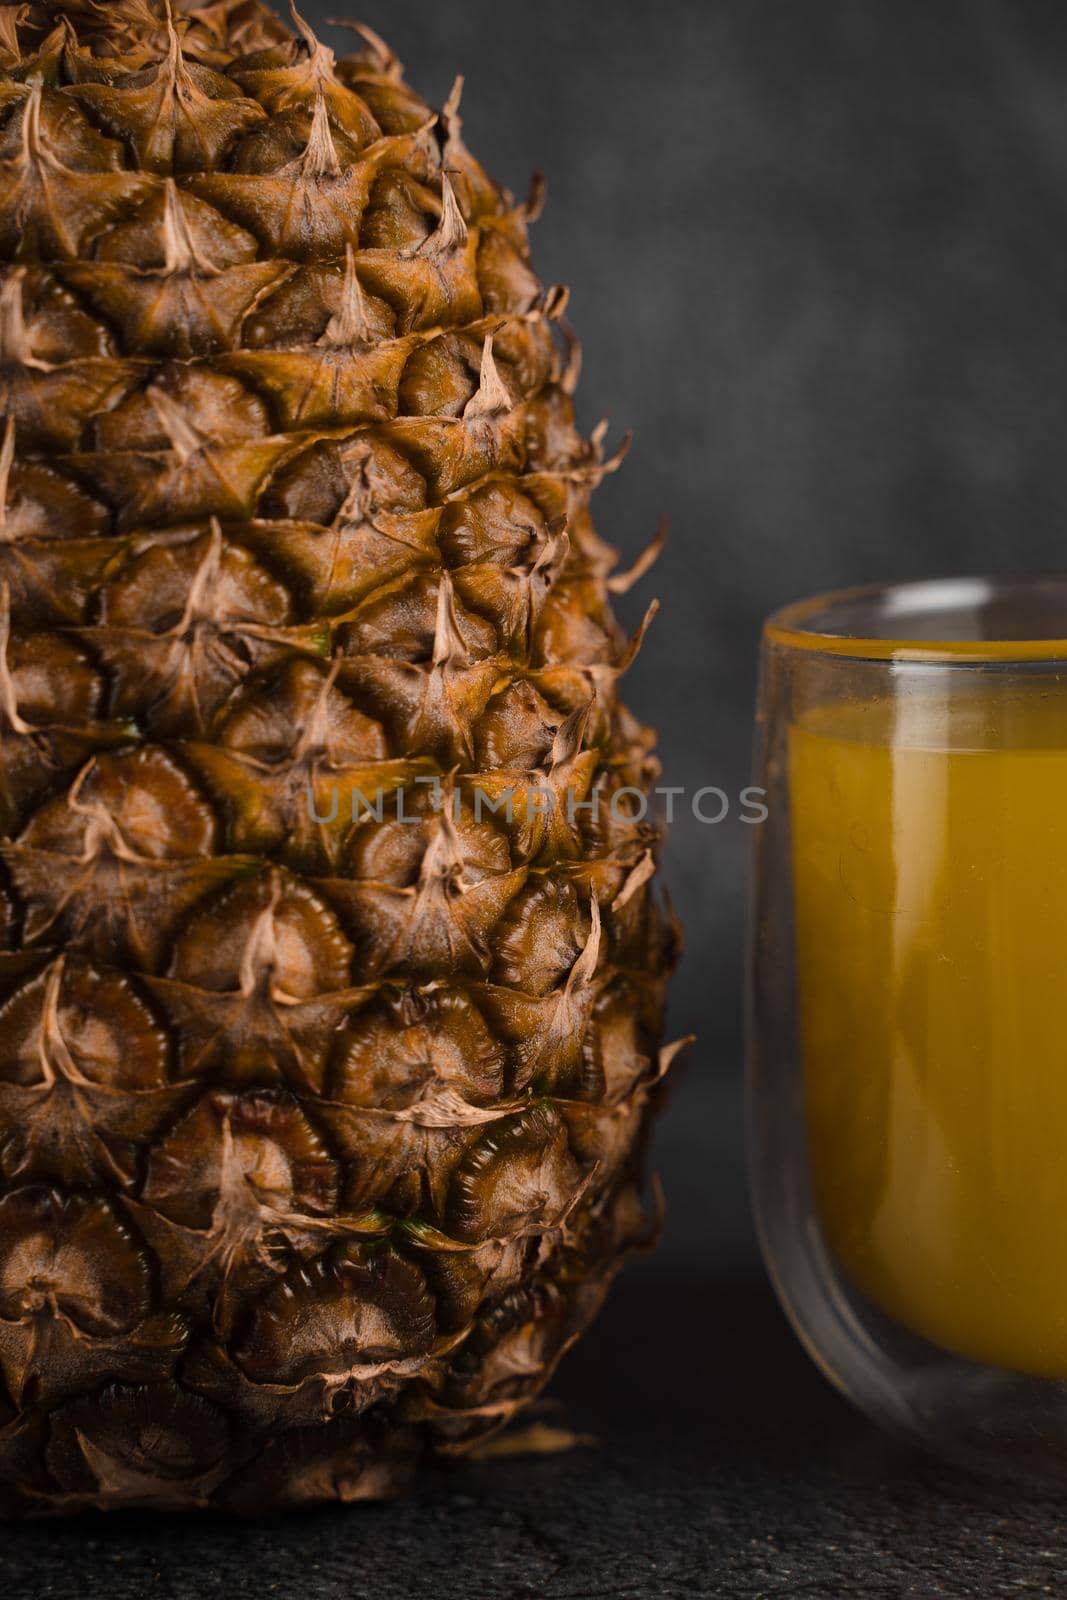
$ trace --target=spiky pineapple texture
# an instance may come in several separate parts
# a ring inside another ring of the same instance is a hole
[[[643,1230],[639,1146],[658,1075],[659,1015],[672,935],[649,890],[656,836],[639,800],[654,772],[650,737],[620,706],[615,685],[631,654],[608,607],[613,554],[593,533],[587,500],[611,462],[573,424],[576,345],[555,333],[567,296],[541,287],[529,266],[525,207],[495,188],[463,146],[456,90],[437,116],[404,84],[399,63],[368,29],[359,52],[339,62],[296,15],[294,35],[256,0],[169,7],[157,0],[0,5],[0,712],[3,950],[0,959],[0,1472],[11,1511],[217,1504],[238,1509],[392,1493],[424,1449],[456,1453],[504,1423],[535,1394],[597,1307],[620,1256]],[[379,819],[351,799],[400,793]]]

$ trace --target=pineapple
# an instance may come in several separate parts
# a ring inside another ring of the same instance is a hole
[[[403,1486],[422,1455],[459,1455],[508,1422],[540,1389],[597,1309],[621,1257],[646,1231],[639,1166],[648,1113],[670,1053],[656,1048],[674,931],[653,899],[652,740],[617,700],[617,681],[633,655],[609,610],[614,556],[589,521],[590,492],[615,464],[572,421],[578,349],[561,322],[567,294],[538,284],[526,248],[538,196],[515,206],[464,148],[457,88],[436,116],[405,84],[397,58],[365,27],[360,52],[339,61],[293,10],[294,34],[257,0],[69,0],[0,6],[0,856],[0,1474],[7,1511],[34,1514],[94,1507],[264,1507],[387,1496]]]

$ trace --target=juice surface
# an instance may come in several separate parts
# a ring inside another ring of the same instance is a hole
[[[972,697],[957,707],[933,699],[835,706],[804,717],[789,732],[799,1011],[815,1204],[831,1250],[855,1285],[889,1315],[930,1341],[974,1360],[1047,1376],[1067,1375],[1067,685],[1013,699]]]

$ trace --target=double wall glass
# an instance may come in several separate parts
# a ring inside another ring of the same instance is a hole
[[[833,595],[779,612],[764,628],[757,781],[767,790],[768,820],[757,832],[750,1002],[750,1144],[756,1211],[766,1258],[780,1296],[802,1340],[833,1381],[878,1421],[968,1465],[1067,1482],[1067,578],[1031,582],[947,581]]]

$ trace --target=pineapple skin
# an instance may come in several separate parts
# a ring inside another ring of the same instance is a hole
[[[421,1457],[469,1451],[532,1399],[594,1314],[624,1253],[649,1231],[641,1196],[642,1141],[669,1053],[657,1049],[674,932],[650,885],[658,834],[641,801],[656,773],[651,739],[617,700],[617,680],[633,655],[610,613],[614,553],[594,533],[588,497],[612,462],[574,427],[577,345],[559,326],[567,295],[542,288],[529,265],[526,206],[498,190],[463,146],[457,92],[435,117],[376,35],[339,62],[294,13],[295,33],[255,0],[170,8],[153,0],[0,5],[0,856],[0,1494],[6,1515],[118,1507],[264,1509],[397,1493]]]

